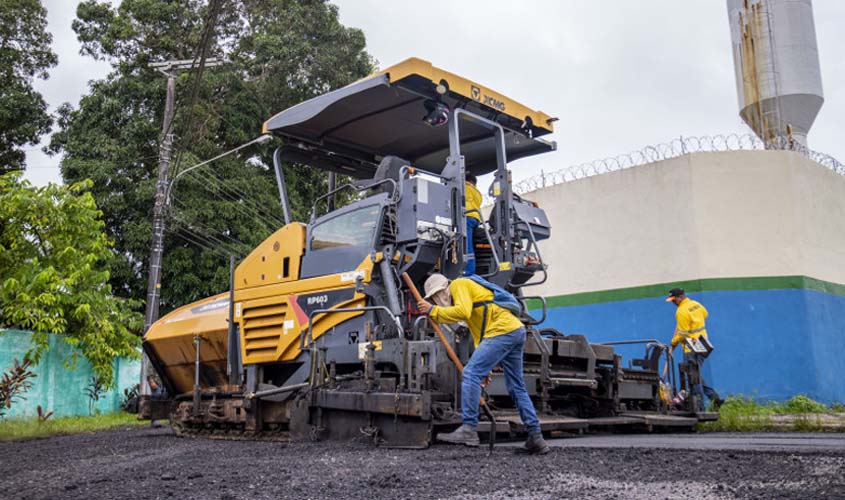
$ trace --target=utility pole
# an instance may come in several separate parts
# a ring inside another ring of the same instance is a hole
[[[191,69],[198,65],[200,61],[190,60],[171,60],[166,62],[154,63],[148,65],[167,76],[167,89],[160,150],[153,217],[153,227],[149,266],[144,330],[144,334],[158,318],[159,308],[161,270],[165,224],[165,216],[169,207],[168,193],[170,166],[172,155],[173,136],[172,127],[175,111],[176,76],[180,70]],[[150,392],[147,377],[149,362],[145,353],[142,357],[141,370],[141,396],[148,396]],[[203,67],[212,67],[222,64],[217,59],[209,58],[204,61]]]

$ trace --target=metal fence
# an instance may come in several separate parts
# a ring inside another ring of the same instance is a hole
[[[750,150],[791,150],[812,160],[841,175],[845,175],[845,165],[829,155],[814,151],[788,138],[773,139],[768,146],[754,134],[732,134],[697,137],[679,137],[669,142],[646,147],[640,150],[621,155],[572,166],[548,173],[544,172],[536,176],[516,182],[513,187],[514,192],[522,194],[546,187],[606,173],[612,172],[698,152],[716,152]]]

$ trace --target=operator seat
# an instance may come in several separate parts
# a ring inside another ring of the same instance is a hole
[[[394,155],[387,155],[381,160],[372,179],[366,179],[357,181],[355,185],[360,188],[367,188],[373,186],[377,183],[386,179],[392,179],[398,183],[400,180],[400,175],[402,167],[411,165],[410,162]],[[374,187],[379,192],[384,192],[391,193],[392,187],[388,182]]]

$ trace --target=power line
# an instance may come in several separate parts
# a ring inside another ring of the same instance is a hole
[[[276,230],[272,221],[268,221],[258,213],[238,202],[238,200],[230,200],[228,201],[217,193],[210,191],[208,192],[219,200],[226,203],[226,206],[231,207],[237,211],[248,219],[261,224],[262,228],[270,234]],[[179,202],[183,209],[190,209],[184,202]],[[177,201],[175,197],[173,201]]]
[[[203,180],[207,181],[205,186],[210,193],[212,188],[233,202],[243,204],[245,208],[248,208],[257,216],[267,220],[277,227],[281,227],[284,224],[282,219],[277,215],[273,213],[246,194],[220,177],[211,173]]]
[[[230,235],[225,234],[221,231],[215,229],[203,223],[196,220],[188,221],[181,217],[187,208],[181,203],[178,204],[182,207],[182,212],[171,211],[171,215],[177,220],[183,223],[197,226],[209,235],[213,233],[217,234],[218,233],[223,237],[228,239],[235,244],[245,247],[249,247],[250,245]]]
[[[197,224],[186,221],[177,217],[173,217],[176,224],[181,230],[190,234],[197,240],[204,242],[203,248],[210,250],[220,250],[226,255],[232,255],[241,256],[246,254],[246,245],[242,243],[228,243],[210,234],[204,230],[197,227]]]
[[[228,253],[222,249],[215,246],[207,240],[191,232],[179,224],[177,224],[175,229],[169,229],[168,232],[188,243],[202,249],[219,255],[227,257],[233,253]]]
[[[213,170],[204,170],[203,172],[206,176],[203,180],[207,181],[214,180],[216,189],[227,193],[231,195],[232,199],[237,199],[253,206],[256,211],[261,212],[272,218],[281,222],[277,215],[251,198],[254,198],[237,187],[233,181],[224,179],[224,178],[215,174]],[[191,170],[197,166],[184,170],[181,175],[190,173],[192,175],[199,171]],[[218,155],[215,159],[219,157],[223,155]],[[205,162],[210,162],[210,159]],[[174,184],[176,179],[174,178]]]

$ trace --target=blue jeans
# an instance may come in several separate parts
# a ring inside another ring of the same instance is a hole
[[[692,387],[692,391],[699,399],[703,405],[703,396],[706,396],[711,402],[719,398],[718,394],[712,387],[708,386],[704,380],[703,375],[701,374],[705,360],[705,358],[700,355],[693,352],[684,352],[684,362],[695,362],[698,366],[701,384],[697,384]]]
[[[466,239],[467,245],[465,253],[467,260],[464,272],[464,275],[468,276],[474,274],[476,265],[474,250],[473,237],[474,231],[478,228],[480,224],[479,220],[473,217],[466,217]]]
[[[497,365],[501,365],[504,371],[506,387],[510,396],[516,405],[521,419],[529,433],[541,432],[535,409],[526,389],[523,377],[523,353],[526,336],[525,328],[520,328],[509,333],[495,337],[483,339],[464,368],[461,389],[462,422],[466,425],[477,426],[479,415],[479,403],[481,395],[481,380]]]

